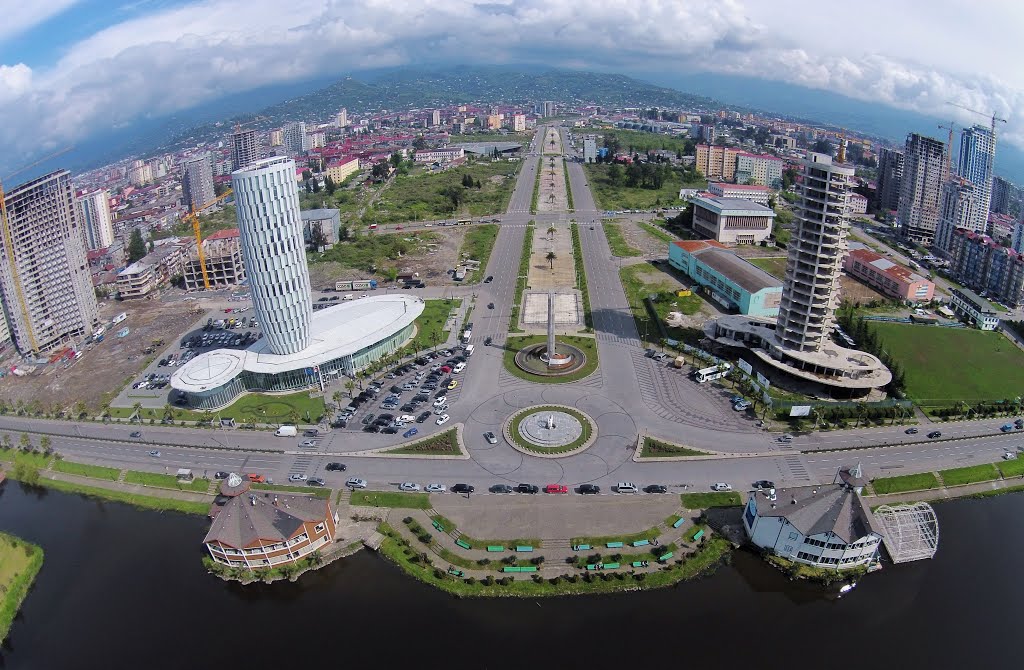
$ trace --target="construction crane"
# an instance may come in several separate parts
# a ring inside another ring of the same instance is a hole
[[[13,237],[6,210],[6,198],[3,188],[2,180],[0,180],[0,226],[2,232],[4,252],[8,259],[14,287],[18,300],[24,323],[33,351],[38,350],[38,344],[31,325],[31,321],[23,291],[15,257]],[[3,179],[8,179],[52,159],[64,154],[73,149],[75,145],[70,145],[34,161],[7,175]]]
[[[209,290],[211,287],[205,261],[205,256],[202,244],[201,229],[199,220],[196,209],[193,207],[188,214],[183,217],[184,221],[191,220],[197,245],[198,259],[203,279],[205,289]],[[232,188],[227,188],[224,193],[209,201],[203,204],[199,207],[199,211],[203,211],[212,206],[224,200],[232,195]]]
[[[949,101],[948,104],[987,118],[990,118],[990,127],[994,139],[995,133],[996,121],[1007,123],[1007,119],[1000,117],[994,112],[990,114],[976,110],[954,102]]]
[[[951,121],[948,126],[940,124],[938,126],[939,129],[944,129],[948,130],[948,139],[944,171],[947,177],[951,174],[951,158],[953,143],[953,137],[955,126],[956,126],[955,122]]]

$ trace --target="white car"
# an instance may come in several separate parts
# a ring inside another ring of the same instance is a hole
[[[289,481],[296,482],[303,482],[307,480],[307,475],[301,474],[293,474],[289,476]]]
[[[622,494],[625,493],[638,493],[638,487],[634,484],[630,482],[619,482],[616,488],[618,493]]]
[[[455,365],[452,371],[453,374],[457,374],[462,372],[465,368],[466,367],[466,363],[460,362]]]
[[[429,493],[446,493],[447,489],[445,485],[438,483],[432,483],[425,486],[425,491]]]
[[[417,484],[410,482],[404,482],[399,485],[399,490],[407,492],[417,492],[421,490],[421,487]]]
[[[446,404],[441,406],[434,409],[434,413],[436,416],[440,416],[444,414],[448,411],[448,405]]]
[[[429,369],[433,372],[441,371],[440,370],[442,366],[441,364],[440,364],[435,364]]]
[[[307,448],[311,447],[315,447],[317,443],[315,440],[308,439],[300,442],[299,446]]]
[[[449,421],[450,417],[448,414],[441,414],[443,415],[439,416],[435,423],[440,426],[441,425],[443,425]]]
[[[719,482],[711,485],[711,489],[715,491],[731,491],[732,489],[731,485],[723,482]]]
[[[434,401],[433,404],[434,407],[440,407],[447,404],[447,396],[441,396]]]
[[[347,480],[345,485],[353,489],[363,489],[367,488],[368,484],[365,479],[355,478],[351,478]]]
[[[489,444],[497,444],[498,441],[494,433],[490,431],[484,433],[484,437]]]
[[[396,421],[405,424],[410,423],[415,421],[416,417],[414,416],[405,414],[400,416]]]

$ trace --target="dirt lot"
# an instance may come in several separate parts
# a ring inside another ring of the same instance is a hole
[[[395,267],[400,274],[419,273],[421,279],[434,284],[456,284],[446,272],[455,267],[458,257],[458,253],[468,227],[453,227],[444,228],[436,227],[430,230],[438,235],[439,243],[425,254],[404,256],[396,261],[385,261],[382,267]],[[375,275],[359,269],[353,269],[336,262],[317,262],[309,264],[311,286],[316,290],[328,287],[332,288],[337,280],[363,279],[375,279],[383,285],[388,284],[384,270]]]
[[[843,273],[840,279],[840,290],[843,299],[849,300],[855,304],[859,303],[863,305],[876,300],[883,301],[888,301],[890,299],[852,277]]]
[[[623,236],[630,247],[640,250],[646,256],[652,256],[660,258],[668,257],[668,244],[651,235],[640,227],[635,221],[625,220],[615,220],[618,224]]]
[[[63,362],[38,367],[35,373],[24,377],[9,375],[0,380],[0,397],[10,403],[39,401],[47,412],[55,404],[68,409],[82,399],[90,409],[98,410],[106,399],[112,398],[127,381],[145,366],[149,357],[142,350],[151,345],[154,339],[163,338],[168,345],[177,339],[198,317],[189,313],[189,303],[165,304],[156,301],[120,302],[111,301],[101,305],[100,317],[108,322],[115,315],[123,311],[128,314],[127,320],[108,331],[104,341],[86,346],[84,355],[65,369]],[[125,325],[130,328],[129,336],[117,338],[115,332]],[[153,355],[157,355],[165,347],[158,347]]]

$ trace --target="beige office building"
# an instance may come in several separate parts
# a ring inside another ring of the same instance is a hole
[[[68,170],[60,170],[24,183],[5,194],[2,239],[3,252],[0,256],[0,293],[16,347],[23,353],[39,354],[69,343],[90,333],[97,320],[98,309],[87,261],[85,237],[78,219]]]

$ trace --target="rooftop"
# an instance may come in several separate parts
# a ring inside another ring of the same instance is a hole
[[[710,248],[716,248],[725,249],[726,246],[714,240],[678,240],[671,243],[682,249],[691,255],[703,250]]]
[[[732,190],[737,191],[753,191],[769,193],[772,189],[766,186],[749,184],[735,184],[724,182],[713,182],[708,184],[708,188],[715,187],[725,192]]]
[[[298,535],[304,523],[317,523],[326,520],[330,513],[329,500],[303,495],[286,495],[274,492],[251,491],[230,499],[217,514],[205,538],[204,543],[216,542],[224,546],[239,549],[285,541]]]
[[[739,214],[748,216],[755,215],[774,217],[776,213],[771,209],[747,199],[712,196],[699,196],[692,200],[693,204],[721,215]]]
[[[745,290],[753,294],[764,289],[776,287],[781,289],[782,283],[779,279],[741,258],[731,251],[715,248],[709,248],[698,252],[694,254],[701,262],[729,279]]]
[[[339,216],[340,209],[325,208],[320,209],[304,210],[300,212],[302,220],[317,220],[330,219]]]
[[[911,282],[929,281],[923,276],[918,274],[903,266],[898,264],[879,254],[864,248],[858,248],[849,250],[849,256],[851,259],[858,260],[863,264],[872,266],[878,271],[900,281]]]
[[[759,516],[785,517],[794,527],[807,537],[830,532],[848,544],[873,533],[884,535],[875,525],[872,514],[852,487],[842,484],[821,485],[776,489],[776,498],[774,502],[763,492],[753,493]]]
[[[409,295],[391,294],[343,302],[331,307],[313,312],[310,328],[310,345],[301,351],[286,355],[272,354],[267,340],[262,338],[245,349],[218,349],[199,355],[172,374],[172,387],[183,392],[200,392],[216,388],[228,382],[244,370],[256,373],[274,374],[312,367],[354,353],[391,335],[410,324],[422,313],[424,306],[423,299]]]

